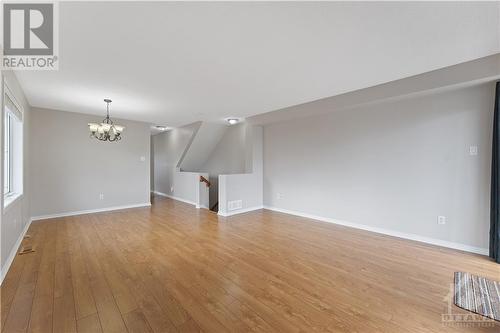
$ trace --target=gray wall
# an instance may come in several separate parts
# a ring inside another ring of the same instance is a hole
[[[199,127],[195,134],[188,148],[185,152],[181,160],[178,164],[182,171],[195,172],[200,171],[203,164],[211,155],[213,151],[222,138],[228,127],[224,124],[201,122]]]
[[[494,87],[492,83],[479,86],[402,100],[369,105],[349,110],[335,111],[325,115],[269,125],[264,129],[264,204],[268,206],[390,230],[483,248],[488,248],[489,216],[489,187],[491,151],[491,134]],[[468,149],[472,144],[479,147],[478,156],[471,156]],[[446,225],[437,225],[437,215],[447,216]]]
[[[245,173],[246,160],[246,124],[230,126],[198,122],[152,136],[152,146],[154,165],[154,191],[184,199],[193,197],[192,193],[187,195],[186,190],[195,191],[191,188],[187,189],[185,185],[191,182],[186,180],[191,177],[189,172],[175,173],[175,169],[184,154],[184,158],[189,157],[192,170],[184,167],[184,159],[181,163],[182,170],[209,173],[211,185],[210,190],[210,208],[218,201],[218,175],[225,174]],[[186,182],[182,181],[185,177]]]
[[[231,174],[219,175],[219,215],[227,216],[240,213],[245,211],[259,209],[263,207],[263,128],[260,126],[253,126],[249,125],[245,127],[245,150],[244,155],[246,156],[245,167],[245,173],[241,174]],[[229,201],[242,200],[242,205],[241,209],[233,210],[229,210]]]
[[[173,178],[175,169],[192,138],[194,133],[200,125],[200,122],[173,129],[153,136],[152,138],[153,144],[152,143],[154,158],[154,182],[153,189],[154,191],[169,195],[174,195],[170,188],[173,187]]]
[[[69,112],[40,109],[33,109],[30,129],[31,151],[30,171],[32,186],[31,198],[32,202],[32,216],[38,216],[122,206],[146,204],[150,202],[150,130],[148,124],[139,122],[115,119],[116,122],[126,127],[121,141],[112,143],[99,141],[89,138],[87,123],[99,121],[102,117]],[[103,201],[99,197],[101,193],[105,195]]]
[[[154,177],[155,171],[154,167],[155,163],[154,158],[154,140],[152,135],[150,138],[150,191],[154,191]]]
[[[226,131],[217,145],[201,168],[199,169],[209,174],[211,186],[210,187],[210,207],[214,206],[218,201],[218,176],[222,174],[227,174],[244,173],[246,161],[245,161],[246,130],[247,126],[245,123],[227,127]]]
[[[0,195],[1,206],[0,223],[1,245],[0,249],[1,255],[1,279],[7,271],[9,264],[8,259],[12,259],[16,251],[15,244],[19,241],[23,231],[29,222],[30,218],[30,195],[31,185],[29,181],[28,167],[30,158],[29,133],[28,129],[31,121],[31,109],[15,76],[12,71],[2,71],[0,75],[0,82],[4,82],[8,85],[18,102],[24,110],[23,121],[23,159],[23,173],[24,177],[23,184],[23,196],[4,209],[3,200],[3,195]],[[1,147],[3,147],[3,122],[4,118],[3,101],[3,84],[1,84],[1,94],[0,99],[2,108],[1,112],[0,141],[2,142]],[[0,158],[1,176],[2,180],[0,188],[3,188],[3,152]]]

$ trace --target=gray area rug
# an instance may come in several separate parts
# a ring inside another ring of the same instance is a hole
[[[500,282],[491,280],[464,272],[454,272],[454,301],[455,305],[466,310],[476,313],[495,320],[500,321]]]

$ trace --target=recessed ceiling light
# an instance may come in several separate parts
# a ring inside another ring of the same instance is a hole
[[[233,125],[239,122],[239,119],[235,118],[229,118],[225,120],[231,125]]]

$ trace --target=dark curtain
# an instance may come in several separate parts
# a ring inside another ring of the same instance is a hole
[[[490,241],[489,254],[496,262],[500,263],[500,204],[499,206],[500,198],[500,81],[496,83],[496,88],[494,112],[493,129],[492,156],[491,183],[491,194],[490,227]]]

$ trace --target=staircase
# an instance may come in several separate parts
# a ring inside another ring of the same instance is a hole
[[[262,208],[263,167],[262,162],[262,127],[245,124],[229,127],[224,124],[197,122],[178,129],[167,137],[168,141],[164,144],[173,154],[182,151],[176,160],[173,173],[166,173],[166,194],[176,199],[193,204],[198,208],[205,208],[217,213],[222,216],[228,216],[243,210]],[[235,202],[240,202],[239,207],[230,204]]]

